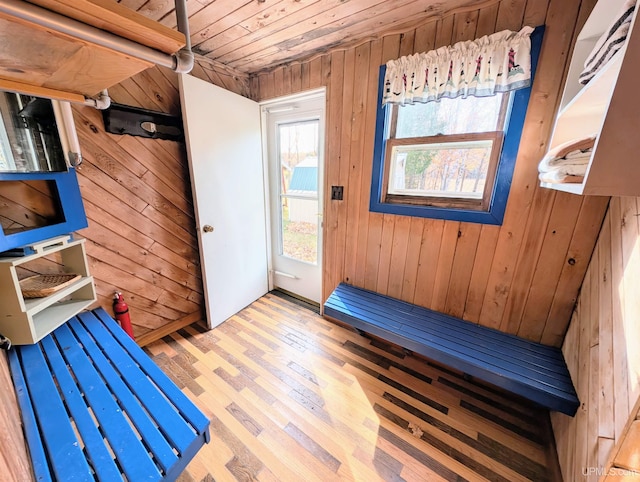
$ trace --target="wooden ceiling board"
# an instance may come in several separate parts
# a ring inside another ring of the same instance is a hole
[[[308,57],[308,52],[322,53],[328,50],[348,46],[388,33],[404,31],[410,26],[415,26],[416,20],[424,9],[424,0],[418,0],[404,5],[402,9],[386,9],[386,6],[380,5],[367,9],[358,14],[348,16],[337,21],[327,24],[322,28],[311,30],[301,35],[284,39],[269,48],[253,54],[245,55],[237,61],[230,64],[236,69],[253,72],[264,68],[265,64],[278,64],[283,51],[287,53],[289,61],[296,60]],[[344,32],[349,32],[347,37]]]
[[[245,7],[253,7],[258,11],[262,10],[266,8],[267,2],[260,3],[254,0],[217,0],[190,17],[189,21],[191,33],[192,44],[199,43],[209,38],[211,34],[217,33],[233,25],[238,24],[241,19],[245,17]],[[216,23],[226,20],[226,27]]]
[[[204,0],[200,1],[196,0],[186,0],[187,10],[188,15],[190,19],[198,12],[204,8],[214,0]],[[159,20],[159,23],[167,27],[175,29],[177,25],[175,10],[172,10],[169,14],[165,15],[162,19]],[[121,5],[126,1],[133,4],[138,3],[144,4],[145,2],[141,0],[122,0]],[[135,10],[137,8],[129,7]]]
[[[254,19],[241,25],[247,30],[248,34],[226,45],[221,46],[212,41],[207,41],[197,46],[203,55],[213,56],[222,63],[237,62],[246,55],[252,53],[258,53],[281,42],[292,40],[299,36],[306,35],[321,35],[323,28],[329,24],[353,16],[365,14],[366,10],[385,8],[385,4],[394,3],[383,0],[374,0],[368,8],[364,9],[362,4],[358,2],[350,2],[344,3],[339,0],[324,1],[320,0],[303,9],[295,11],[288,15],[283,15],[275,21],[271,19],[261,22]],[[405,4],[408,0],[395,0]],[[348,31],[344,31],[344,35],[348,36]]]
[[[171,12],[174,11],[174,0],[149,0],[143,4],[143,6],[137,12],[155,21],[159,21],[166,16]]]
[[[148,0],[121,0],[119,1],[120,5],[124,6],[132,10],[136,11],[142,7],[147,1]]]
[[[431,17],[435,19],[454,12],[478,9],[500,3],[501,0],[187,0],[191,39],[195,53],[247,75],[271,69],[284,64],[310,58],[332,49],[350,47],[364,41],[420,23]],[[138,12],[174,29],[176,22],[171,0],[122,0],[121,5],[133,8],[138,8]]]

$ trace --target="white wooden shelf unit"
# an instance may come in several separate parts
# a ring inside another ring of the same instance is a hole
[[[638,132],[640,125],[640,95],[637,78],[640,73],[640,27],[636,23],[638,8],[634,12],[626,42],[619,52],[596,75],[590,82],[583,86],[579,83],[578,78],[583,69],[585,60],[601,36],[621,10],[624,0],[599,0],[576,40],[562,100],[550,144],[550,149],[565,142],[596,134],[596,141],[584,180],[581,184],[557,183],[540,183],[545,187],[583,195],[626,196],[640,196],[640,136]]]
[[[59,326],[95,302],[96,295],[92,277],[89,273],[83,239],[70,241],[68,236],[63,236],[38,244],[35,254],[8,258],[0,258],[0,326],[0,332],[15,344],[19,345],[36,343]],[[50,295],[42,298],[25,299],[20,288],[17,270],[19,266],[28,267],[28,263],[55,253],[60,253],[63,272],[80,274],[82,278]]]

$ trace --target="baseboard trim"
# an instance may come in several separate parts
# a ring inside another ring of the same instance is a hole
[[[185,327],[198,321],[203,320],[203,314],[201,311],[197,311],[182,318],[169,323],[161,327],[146,333],[141,336],[136,338],[136,341],[139,346],[143,347]]]

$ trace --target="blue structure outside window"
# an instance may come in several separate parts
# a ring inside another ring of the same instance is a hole
[[[511,112],[504,129],[504,137],[492,193],[487,210],[475,210],[459,208],[383,202],[385,160],[388,128],[392,110],[390,105],[382,105],[382,99],[386,66],[380,66],[376,128],[370,206],[370,211],[391,214],[498,225],[502,225],[521,137],[532,87],[524,88],[513,92]],[[544,26],[536,27],[531,36],[531,60],[532,74],[531,85],[533,84],[542,42]]]

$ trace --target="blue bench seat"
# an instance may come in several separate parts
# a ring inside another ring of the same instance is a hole
[[[351,325],[359,330],[389,341],[433,360],[525,398],[547,409],[574,416],[580,404],[561,350],[530,341],[370,291],[341,283],[324,303],[324,312],[326,316]]]
[[[9,351],[10,368],[18,399],[26,438],[36,481],[119,481],[174,481],[202,446],[209,441],[209,420],[125,333],[103,309],[79,314],[34,345],[16,346]]]

